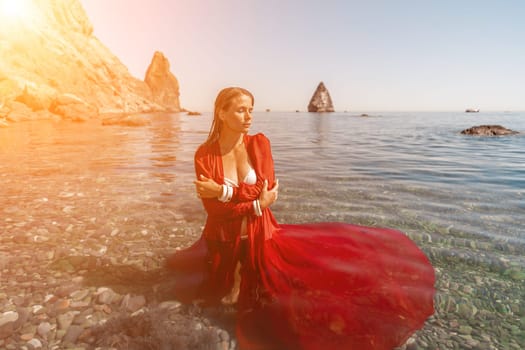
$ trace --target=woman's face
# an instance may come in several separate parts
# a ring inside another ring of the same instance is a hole
[[[219,113],[219,117],[223,123],[223,128],[227,129],[234,132],[243,133],[247,133],[251,125],[253,107],[252,100],[249,96],[243,95],[239,95],[231,100],[229,108],[223,110]]]

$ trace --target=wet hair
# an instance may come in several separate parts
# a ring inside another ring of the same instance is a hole
[[[250,97],[253,105],[254,103],[254,97],[252,93],[245,89],[240,87],[229,87],[221,90],[218,94],[215,101],[214,110],[214,116],[213,120],[208,137],[205,144],[210,144],[218,140],[219,136],[222,126],[222,122],[219,118],[219,113],[224,110],[227,110],[230,106],[233,99],[240,96],[246,96]]]

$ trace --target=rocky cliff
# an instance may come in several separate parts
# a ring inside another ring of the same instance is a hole
[[[169,65],[164,57],[162,65],[167,83],[149,85],[145,82],[133,77],[119,59],[93,35],[93,28],[79,0],[33,0],[22,2],[26,5],[21,13],[8,13],[0,8],[0,123],[5,126],[9,121],[40,118],[59,118],[82,120],[106,113],[133,113],[157,111],[180,111],[178,84],[175,78],[169,71]],[[163,80],[156,73],[154,81]]]
[[[145,82],[151,90],[153,95],[153,100],[157,103],[173,111],[180,111],[179,94],[179,85],[177,79],[170,71],[170,65],[168,59],[160,52],[155,52],[151,63],[147,70],[145,78]]]
[[[308,112],[334,112],[333,104],[329,93],[323,82],[320,82],[313,95],[309,103],[308,108]]]

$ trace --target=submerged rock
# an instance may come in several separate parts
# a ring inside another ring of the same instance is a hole
[[[469,135],[492,136],[498,136],[507,135],[518,134],[519,132],[508,129],[500,125],[482,125],[478,126],[475,126],[461,131],[461,134]]]
[[[323,82],[320,82],[309,103],[308,108],[308,112],[334,112],[333,104],[329,93]]]
[[[233,348],[229,340],[223,341],[224,330],[216,326],[211,325],[206,319],[181,313],[177,310],[170,310],[158,306],[147,309],[143,313],[131,316],[124,314],[111,318],[106,322],[92,329],[91,338],[88,342],[93,346],[106,348],[147,349],[229,349]]]

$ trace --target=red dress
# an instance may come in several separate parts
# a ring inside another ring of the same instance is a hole
[[[257,184],[251,185],[242,183],[235,189],[231,202],[223,203],[215,199],[202,199],[208,215],[202,236],[194,245],[170,257],[167,262],[169,267],[178,272],[176,296],[186,302],[199,298],[216,305],[232,289],[234,270],[241,253],[240,227],[243,217],[247,217],[247,254],[241,269],[241,289],[238,302],[237,339],[241,349],[303,349],[314,350],[337,349],[390,349],[402,345],[413,332],[422,327],[426,319],[434,313],[433,302],[435,277],[433,268],[424,253],[404,234],[396,230],[339,223],[324,223],[293,225],[279,225],[268,207],[261,216],[256,216],[251,202],[258,198],[264,179],[268,180],[270,189],[274,186],[275,176],[269,140],[262,134],[246,135],[244,140],[250,160],[257,176]],[[222,160],[218,143],[200,146],[195,155],[196,176],[202,174],[220,184],[224,183]]]

